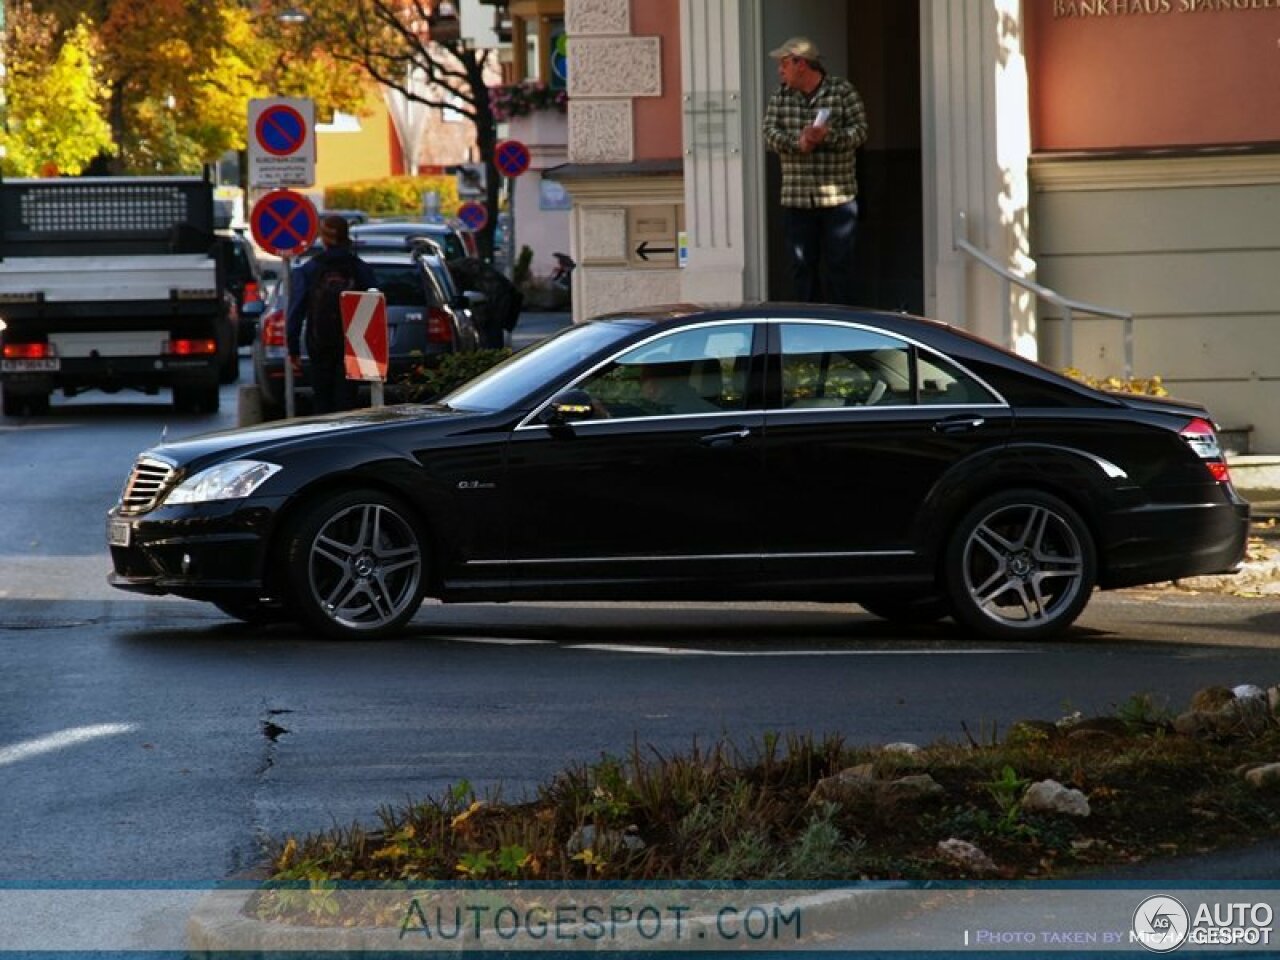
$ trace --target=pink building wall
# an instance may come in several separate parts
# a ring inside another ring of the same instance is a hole
[[[662,97],[639,97],[634,100],[635,159],[640,160],[678,158],[682,156],[682,114],[680,59],[679,0],[645,0],[632,4],[632,33],[636,36],[661,36]]]
[[[1032,142],[1034,151],[1131,149],[1226,144],[1280,143],[1280,4],[1275,0],[1024,0],[1032,122]]]

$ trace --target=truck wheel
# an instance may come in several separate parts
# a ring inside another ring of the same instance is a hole
[[[174,386],[173,391],[173,402],[176,409],[181,412],[198,413],[216,413],[219,409],[220,401],[219,388],[217,384],[193,386]]]
[[[239,357],[237,348],[232,347],[227,357],[220,366],[219,371],[219,384],[229,384],[236,383],[239,379]]]
[[[3,414],[10,416],[19,416],[25,413],[30,416],[40,416],[47,415],[50,409],[50,395],[46,393],[20,393],[5,387],[0,395],[3,405]]]

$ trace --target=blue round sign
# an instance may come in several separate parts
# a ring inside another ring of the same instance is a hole
[[[463,204],[458,208],[457,216],[467,227],[474,231],[482,230],[488,222],[488,212],[485,205],[474,201],[470,201]]]
[[[263,249],[280,256],[288,256],[308,249],[315,238],[318,226],[318,218],[314,206],[308,198],[297,192],[282,189],[273,191],[262,197],[254,206],[250,220],[251,230],[254,238]]]
[[[501,173],[508,177],[518,177],[529,169],[531,162],[531,154],[528,147],[520,141],[514,140],[502,140],[495,146],[495,164]]]
[[[268,108],[261,113],[255,126],[255,134],[258,142],[264,150],[275,156],[288,156],[297,152],[303,145],[306,139],[306,123],[301,113],[286,104],[278,104]]]

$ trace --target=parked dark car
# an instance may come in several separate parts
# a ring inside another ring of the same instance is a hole
[[[387,297],[389,359],[388,370],[388,393],[416,365],[433,366],[444,354],[476,351],[479,346],[479,335],[466,301],[456,287],[447,265],[439,254],[422,249],[359,246],[358,253],[373,268],[380,289]],[[279,283],[272,291],[253,349],[253,367],[264,419],[277,419],[285,414],[284,367],[287,357],[284,285]],[[298,410],[309,411],[311,398],[304,338],[304,375],[296,381]]]
[[[264,310],[265,291],[263,271],[252,244],[246,236],[236,231],[219,234],[225,242],[223,247],[226,287],[234,296],[239,320],[237,344],[241,346],[252,344],[257,332],[258,322]]]
[[[351,236],[357,243],[377,237],[408,238],[418,236],[426,237],[438,245],[448,260],[478,256],[478,248],[473,232],[458,220],[443,221],[394,221],[358,224],[351,227]]]
[[[1208,412],[1196,403],[1099,392],[949,326],[900,315],[805,305],[767,304],[736,308],[679,307],[613,315],[573,327],[515,356],[433,405],[406,405],[245,429],[158,446],[140,455],[107,522],[115,587],[209,601],[240,619],[291,616],[332,637],[370,637],[391,633],[415,615],[424,594],[448,601],[537,599],[650,600],[807,600],[854,602],[889,620],[922,621],[951,616],[969,632],[998,639],[1038,639],[1061,634],[1081,612],[1093,591],[1237,569],[1244,555],[1250,506],[1234,490]]]

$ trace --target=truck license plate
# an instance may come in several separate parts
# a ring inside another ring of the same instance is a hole
[[[131,540],[131,527],[127,522],[118,520],[109,520],[108,524],[107,537],[109,545],[126,548],[130,546]]]
[[[60,368],[60,357],[47,357],[45,358],[13,358],[0,361],[0,372],[13,373],[40,372],[58,372]]]

